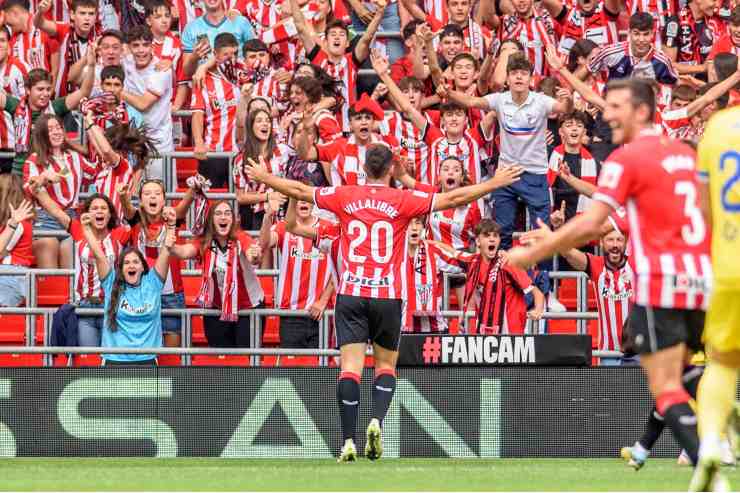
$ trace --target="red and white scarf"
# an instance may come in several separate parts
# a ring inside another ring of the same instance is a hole
[[[241,267],[243,277],[242,281],[245,287],[252,306],[257,306],[262,300],[264,296],[261,286],[252,265],[247,261],[245,245],[239,240],[230,240],[227,246],[227,267],[224,278],[223,285],[219,287],[221,296],[221,312],[220,321],[238,322],[238,298],[239,268]],[[211,308],[213,304],[215,289],[214,273],[218,257],[217,251],[218,245],[214,239],[212,245],[205,249],[203,256],[202,285],[196,301],[203,308]]]
[[[211,186],[211,182],[200,174],[189,177],[186,181],[187,186],[193,190],[194,198],[194,222],[191,231],[195,236],[200,236],[204,233],[206,217],[208,212],[209,204],[208,199],[205,193]]]

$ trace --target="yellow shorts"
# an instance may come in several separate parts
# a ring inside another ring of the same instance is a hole
[[[720,352],[740,351],[740,291],[737,287],[727,288],[715,285],[707,314],[703,336],[704,342],[708,347]]]

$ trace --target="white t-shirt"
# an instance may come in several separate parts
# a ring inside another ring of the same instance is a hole
[[[148,129],[148,136],[154,140],[158,152],[170,152],[174,150],[171,108],[172,91],[173,89],[172,70],[162,71],[156,71],[155,66],[158,61],[155,57],[145,69],[137,69],[132,56],[128,55],[122,59],[126,77],[124,85],[125,90],[137,95],[142,95],[148,91],[160,97],[148,110],[142,113],[144,123]]]
[[[514,103],[510,91],[500,93],[489,94],[485,96],[489,108],[497,113],[497,117],[500,128],[500,163],[522,165],[526,172],[534,174],[547,174],[548,162],[546,139],[547,118],[556,103],[555,99],[540,93],[530,91],[526,100],[521,106]]]

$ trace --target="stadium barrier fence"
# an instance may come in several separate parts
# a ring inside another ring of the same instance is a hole
[[[330,458],[338,451],[341,440],[335,398],[337,368],[104,367],[100,368],[0,368],[0,457],[74,457],[129,456],[169,457]],[[384,423],[384,457],[524,458],[545,457],[617,457],[620,447],[634,442],[653,403],[640,368],[399,368],[396,393]],[[370,419],[372,370],[366,370],[362,379],[358,451],[364,448],[364,428]],[[670,433],[664,433],[653,448],[652,457],[677,457],[679,450]]]

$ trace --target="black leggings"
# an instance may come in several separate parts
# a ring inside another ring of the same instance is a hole
[[[204,316],[204,330],[209,347],[250,347],[250,317],[241,317],[235,322],[221,321],[218,316]]]

